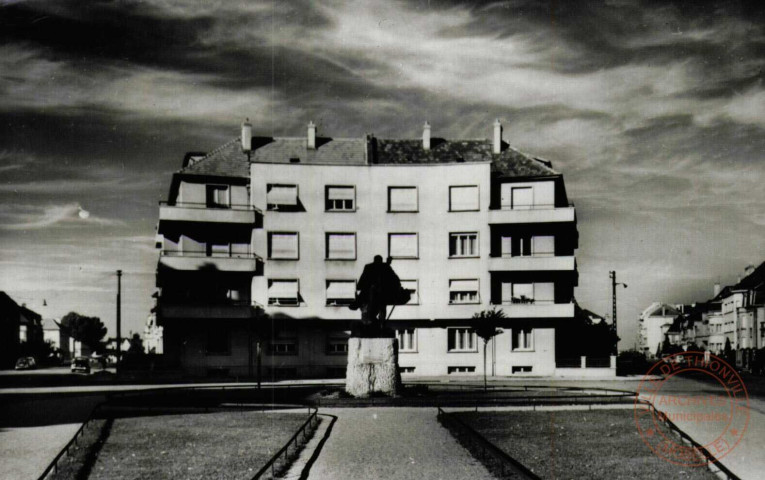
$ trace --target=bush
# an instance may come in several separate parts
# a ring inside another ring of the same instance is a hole
[[[640,351],[633,350],[629,350],[618,353],[616,364],[616,372],[618,376],[629,375],[641,375],[647,373],[651,366],[651,364]]]

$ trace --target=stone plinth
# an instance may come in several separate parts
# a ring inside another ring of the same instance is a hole
[[[397,394],[400,383],[400,375],[398,369],[398,352],[395,338],[381,338],[351,337],[348,341],[348,362],[346,376],[346,392],[355,397],[367,397],[374,393],[379,393],[392,396]]]

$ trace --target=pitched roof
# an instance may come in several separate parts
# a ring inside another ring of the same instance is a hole
[[[492,170],[499,175],[512,177],[558,175],[548,162],[522,153],[504,144],[502,153],[496,155],[492,153],[492,143],[488,140],[448,140],[432,138],[430,150],[423,150],[421,140],[377,139],[373,137],[359,138],[337,138],[317,137],[317,149],[308,149],[306,137],[286,138],[252,137],[252,151],[249,155],[241,150],[240,139],[234,139],[207,154],[203,158],[190,161],[180,172],[184,174],[249,177],[249,163],[281,163],[361,165],[376,164],[424,164],[492,161]]]

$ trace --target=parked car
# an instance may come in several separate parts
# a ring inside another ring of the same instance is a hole
[[[89,374],[91,370],[90,365],[90,359],[87,357],[77,357],[72,361],[71,366],[71,373],[77,373],[79,372]]]
[[[15,370],[30,370],[36,368],[36,362],[34,357],[28,356],[26,357],[20,357],[17,361],[15,365]]]

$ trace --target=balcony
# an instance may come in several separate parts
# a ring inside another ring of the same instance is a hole
[[[493,305],[503,310],[507,318],[572,318],[574,315],[574,303],[518,303],[504,304]]]
[[[576,267],[575,256],[515,256],[513,257],[489,257],[489,271],[575,271]]]
[[[576,220],[575,207],[571,206],[558,208],[544,205],[546,206],[534,206],[529,209],[501,209],[489,210],[489,224],[511,224],[534,223],[550,223],[573,222]]]
[[[259,306],[256,302],[228,302],[200,303],[176,301],[160,302],[157,308],[158,313],[161,319],[203,319],[207,318],[224,319],[246,319],[255,317],[255,308]]]
[[[233,253],[227,256],[218,255],[212,256],[208,256],[203,252],[183,252],[161,251],[159,260],[160,264],[172,269],[185,271],[204,270],[208,268],[226,272],[251,272],[254,274],[258,271],[263,262],[262,258],[255,254]]]
[[[255,225],[262,216],[262,212],[258,209],[249,205],[235,205],[216,207],[212,207],[205,203],[177,202],[171,205],[166,202],[160,202],[160,211],[159,218],[161,227],[162,222],[199,222],[222,223],[247,224]]]

